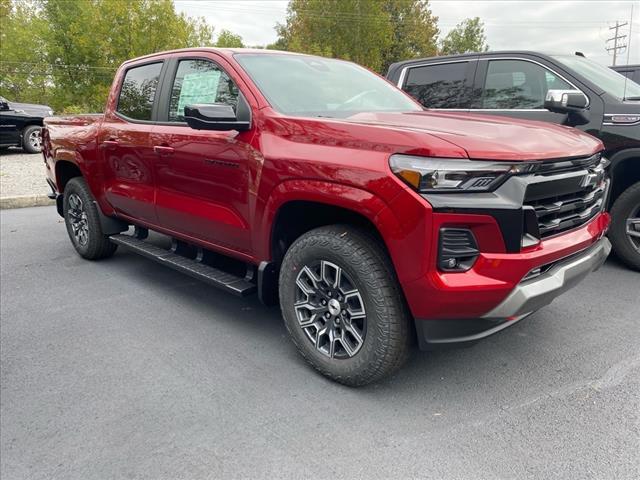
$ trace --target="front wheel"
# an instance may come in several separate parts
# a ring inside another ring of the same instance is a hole
[[[25,128],[23,132],[23,148],[26,152],[31,153],[37,153],[41,152],[42,147],[41,136],[41,127],[37,125],[32,125]]]
[[[612,222],[609,237],[612,243],[614,252],[625,264],[634,269],[640,271],[640,181],[625,190],[616,200],[611,210]]]
[[[280,303],[286,326],[294,343],[304,358],[323,375],[346,385],[359,386],[374,382],[390,374],[402,365],[410,352],[410,321],[403,297],[388,257],[377,241],[364,232],[349,226],[334,225],[315,229],[299,237],[286,253],[280,271]]]
[[[117,249],[117,245],[111,242],[107,235],[103,234],[99,218],[98,207],[86,183],[82,177],[74,177],[67,183],[64,190],[63,213],[68,234],[75,249],[84,259],[95,260],[112,256]]]

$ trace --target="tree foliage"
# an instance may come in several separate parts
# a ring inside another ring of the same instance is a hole
[[[38,99],[43,103],[50,100],[49,93],[50,81],[47,74],[49,69],[38,62],[46,54],[46,35],[48,28],[44,19],[37,15],[35,4],[23,2],[13,4],[10,0],[0,0],[0,94],[10,99],[29,101]]]
[[[222,29],[219,34],[216,41],[215,46],[221,48],[243,48],[244,44],[241,36],[234,33],[228,30]]]
[[[382,64],[381,50],[388,47],[391,42],[391,33],[390,26],[381,1],[353,0],[290,0],[287,12],[286,24],[278,26],[278,33],[287,50],[348,59],[375,69],[380,69]]]
[[[214,42],[212,28],[201,18],[193,18],[176,12],[172,0],[0,0],[0,94],[14,101],[49,103],[57,112],[102,111],[116,69],[124,60],[159,51],[193,46],[244,47],[242,37],[227,30],[221,30]],[[277,25],[278,40],[267,48],[295,51],[353,60],[383,74],[391,63],[413,57],[437,55],[438,35],[437,18],[431,12],[428,0],[290,0],[285,23]],[[440,43],[440,54],[488,50],[482,22],[478,17],[466,20],[455,27]]]
[[[383,51],[383,63],[381,72],[385,73],[391,63],[412,58],[432,56],[437,55],[437,39],[439,32],[437,25],[437,18],[432,14],[427,1],[403,0],[389,0],[385,2],[385,10],[389,16],[392,29],[392,41],[390,46]]]
[[[486,42],[486,37],[484,31],[484,26],[479,17],[476,17],[471,19],[467,19],[460,23],[445,36],[441,43],[440,52],[443,55],[459,54],[469,52],[481,52],[488,51],[489,47]]]
[[[127,59],[163,50],[193,46],[213,45],[213,29],[202,19],[195,19],[177,13],[171,0],[78,0],[74,1],[54,0],[11,1],[1,0],[3,18],[0,93],[14,100],[43,102],[43,96],[56,111],[69,110],[99,111],[103,109],[113,76],[119,64]],[[16,59],[14,64],[7,63],[6,58]],[[38,96],[39,91],[47,94]],[[8,41],[5,45],[5,33]]]
[[[435,54],[438,30],[436,24],[437,18],[432,15],[428,5],[428,0],[291,0],[288,6],[286,22],[277,26],[278,40],[271,48],[309,53],[352,60],[380,72],[385,71],[389,64],[400,59],[415,56]]]

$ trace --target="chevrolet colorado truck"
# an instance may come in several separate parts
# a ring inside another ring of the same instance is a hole
[[[384,79],[354,63],[298,54],[261,50],[195,48],[155,54],[125,62],[116,73],[104,114],[45,119],[43,150],[49,184],[73,246],[82,257],[93,261],[111,256],[119,246],[240,296],[256,293],[265,304],[279,304],[289,333],[301,355],[324,376],[348,385],[365,385],[393,372],[406,358],[415,340],[424,349],[471,343],[506,328],[547,304],[600,266],[611,249],[605,234],[611,220],[604,210],[609,185],[602,142],[576,129],[544,123],[471,114],[425,111],[416,101]]]

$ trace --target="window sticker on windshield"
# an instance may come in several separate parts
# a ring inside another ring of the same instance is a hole
[[[182,83],[177,112],[184,112],[184,107],[189,104],[206,103],[215,103],[216,96],[221,73],[219,70],[200,72],[185,75]]]

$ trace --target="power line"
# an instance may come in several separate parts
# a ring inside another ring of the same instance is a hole
[[[111,67],[105,66],[94,66],[83,64],[72,65],[66,64],[58,64],[42,62],[28,62],[6,61],[0,60],[0,64],[25,65],[29,65],[41,67],[63,68],[84,69],[93,69],[114,71],[119,67],[115,66]]]

